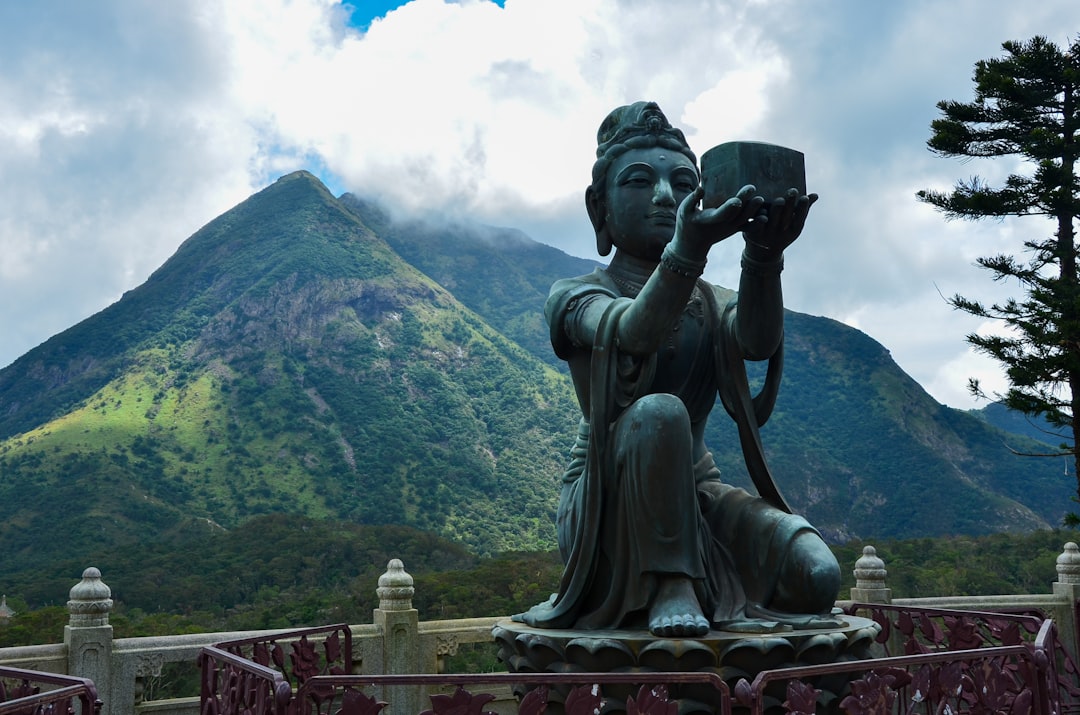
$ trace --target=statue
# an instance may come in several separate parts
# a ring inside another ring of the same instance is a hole
[[[601,256],[616,250],[607,268],[553,284],[545,309],[555,353],[568,363],[583,415],[562,485],[557,518],[558,541],[565,566],[558,593],[513,619],[533,627],[586,629],[647,628],[656,637],[701,637],[713,627],[731,631],[826,627],[838,623],[829,617],[839,589],[839,566],[818,532],[802,517],[791,514],[768,472],[758,434],[775,402],[782,360],[783,310],[780,276],[784,249],[798,237],[816,195],[790,189],[768,202],[749,184],[729,198],[700,205],[704,195],[696,160],[681,131],[672,127],[656,103],[639,102],[613,110],[599,127],[597,157],[585,199]],[[747,464],[760,496],[724,484],[703,439],[704,427],[718,395],[738,427]],[[710,247],[741,231],[745,242],[738,297],[700,280]],[[758,396],[751,395],[743,360],[769,360],[768,375]]]

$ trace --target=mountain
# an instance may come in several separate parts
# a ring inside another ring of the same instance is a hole
[[[996,427],[1010,433],[1022,436],[1045,445],[1041,452],[1043,453],[1056,451],[1059,445],[1073,441],[1067,429],[1055,428],[1044,419],[1027,416],[1009,409],[999,402],[992,402],[972,413]]]
[[[1007,428],[939,404],[896,365],[884,347],[865,334],[831,319],[787,311],[784,380],[773,416],[762,431],[772,470],[788,499],[834,542],[863,537],[890,538],[1039,528],[1059,524],[1069,504],[1070,488],[1057,462],[1019,457],[1008,448],[1032,447],[1031,435],[1009,435]],[[348,194],[341,200],[369,225],[380,225],[380,234],[399,255],[452,291],[463,303],[543,360],[555,360],[539,309],[555,279],[591,272],[599,263],[570,256],[527,239],[515,230],[486,227],[438,226],[419,220],[392,221],[375,205]],[[705,437],[727,481],[751,489],[735,431],[721,406],[716,406]]]
[[[482,552],[553,546],[554,486],[564,455],[562,433],[576,411],[566,378],[494,330],[445,290],[401,259],[308,173],[288,175],[199,230],[143,284],[115,304],[28,353],[0,372],[0,537],[13,564],[98,540],[123,546],[151,536],[180,519],[200,517],[230,528],[259,513],[289,512],[375,524],[402,524],[442,534]]]
[[[918,535],[974,534],[1059,525],[1069,505],[1070,481],[1062,478],[1061,464],[1016,456],[1008,447],[1030,445],[1031,441],[1010,435],[965,412],[939,404],[897,366],[886,349],[864,333],[827,318],[789,313],[786,320],[785,374],[774,415],[761,432],[775,472],[790,500],[827,534],[839,542],[849,537],[905,538]],[[738,447],[729,437],[729,453]]]
[[[549,286],[557,278],[589,272],[599,264],[543,246],[512,229],[392,219],[374,203],[352,195],[335,198],[309,173],[287,175],[194,233],[147,281],[104,310],[47,341],[0,371],[0,542],[5,548],[0,574],[66,557],[139,547],[193,519],[230,530],[261,514],[284,514],[373,525],[394,524],[432,532],[481,552],[553,548],[558,481],[578,417],[566,369],[552,356],[541,308]],[[1054,462],[1017,458],[1007,449],[1024,443],[976,416],[939,405],[895,365],[885,348],[864,334],[830,319],[788,312],[785,380],[773,417],[762,432],[773,470],[789,500],[832,540],[1027,530],[1059,523],[1071,489]],[[745,471],[731,422],[718,406],[706,437],[727,480],[745,485]]]
[[[400,256],[454,294],[457,299],[481,316],[486,322],[542,360],[565,372],[565,365],[553,352],[542,309],[552,283],[560,278],[586,274],[603,265],[599,262],[571,256],[559,250],[532,240],[519,230],[452,222],[437,225],[421,220],[392,221],[378,205],[351,194],[345,194],[340,200],[368,226],[378,226],[379,234]]]

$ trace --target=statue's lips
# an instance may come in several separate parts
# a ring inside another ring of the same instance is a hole
[[[653,220],[654,222],[674,225],[676,218],[675,213],[666,211],[656,211],[648,214],[646,218]]]

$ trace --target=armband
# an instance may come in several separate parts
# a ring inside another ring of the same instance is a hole
[[[779,276],[784,267],[784,261],[782,253],[778,260],[768,261],[761,261],[748,257],[744,251],[741,260],[742,271],[758,277],[768,277]]]
[[[679,275],[689,278],[698,278],[703,272],[707,260],[693,261],[681,256],[668,243],[663,250],[660,263],[668,270]]]

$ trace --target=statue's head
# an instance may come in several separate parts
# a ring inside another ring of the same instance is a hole
[[[596,234],[597,248],[600,255],[609,255],[613,244],[607,227],[607,185],[609,169],[619,157],[629,151],[659,147],[683,155],[696,168],[697,160],[686,141],[682,131],[673,127],[655,102],[638,101],[632,104],[619,107],[609,113],[600,126],[597,135],[597,158],[592,171],[592,184],[586,189],[586,206]]]

